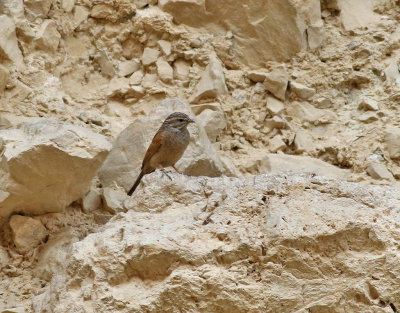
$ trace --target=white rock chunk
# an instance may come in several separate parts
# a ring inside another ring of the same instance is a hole
[[[17,39],[16,34],[14,21],[9,17],[5,15],[0,15],[0,61],[4,57],[8,60],[12,61],[16,66],[20,68],[24,66],[23,58],[22,54],[19,48]]]
[[[187,61],[180,59],[179,59],[175,61],[173,65],[174,73],[174,78],[179,80],[184,81],[188,79],[188,77],[190,69],[190,65]]]
[[[157,42],[162,52],[165,56],[169,56],[171,54],[172,46],[171,42],[164,40],[160,40]]]
[[[199,125],[204,128],[211,142],[216,142],[216,138],[220,133],[222,130],[226,128],[226,121],[223,112],[219,110],[217,111],[209,109],[205,109],[198,115],[196,119]]]
[[[266,102],[267,100],[267,105],[266,105],[269,112],[270,110],[271,114],[275,115],[279,114],[285,109],[284,104],[283,102],[279,100],[272,96],[267,96]]]
[[[39,48],[45,50],[52,52],[55,52],[58,48],[61,36],[57,29],[57,25],[54,21],[49,19],[50,20],[45,20],[40,27],[40,28],[37,34],[36,43]]]
[[[173,69],[169,64],[168,62],[161,58],[159,58],[156,63],[158,76],[159,76],[160,80],[166,83],[171,83],[173,80]]]
[[[9,70],[4,66],[0,64],[0,95],[3,93],[5,89],[9,79],[9,74],[10,76]]]
[[[136,71],[140,68],[140,64],[138,61],[134,60],[128,60],[130,61],[125,61],[120,63],[118,66],[119,69],[118,74],[120,77],[124,77],[130,75]]]
[[[315,95],[316,91],[314,88],[310,88],[302,84],[296,82],[292,82],[290,83],[291,89],[296,95],[300,98],[304,100],[308,100],[309,99]]]
[[[390,158],[395,159],[400,159],[400,128],[390,127],[386,129],[385,133],[384,140],[386,147],[389,153]]]
[[[195,103],[203,99],[207,98],[217,98],[217,97],[228,93],[228,91],[225,83],[225,79],[221,63],[216,56],[212,56],[199,82],[196,86],[192,95],[189,100],[190,103]]]
[[[274,96],[283,101],[285,100],[285,96],[288,83],[288,75],[286,71],[286,67],[284,65],[280,65],[267,74],[266,75],[264,82],[264,84],[267,90],[271,92]]]
[[[358,102],[358,108],[361,109],[365,110],[378,111],[379,109],[378,102],[368,97],[362,97]]]
[[[0,218],[6,217],[14,211],[32,214],[42,214],[48,212],[61,212],[72,202],[79,199],[88,191],[91,180],[111,149],[111,145],[105,137],[81,127],[52,120],[45,119],[40,121],[25,125],[19,129],[0,130],[0,138],[5,142],[5,148],[3,154],[0,158]]]
[[[10,219],[9,223],[12,231],[14,244],[20,253],[26,253],[38,246],[45,239],[48,234],[46,229],[41,222],[33,218],[25,216],[17,215],[13,215]]]
[[[138,118],[119,135],[114,142],[114,146],[110,154],[99,171],[99,176],[104,187],[112,186],[115,182],[126,189],[130,188],[140,171],[141,164],[146,151],[153,137],[167,116],[173,112],[183,112],[193,117],[193,114],[188,104],[176,98],[170,98],[162,101],[146,116]],[[183,156],[176,166],[182,173],[195,176],[202,175],[214,177],[219,176],[223,174],[230,175],[230,171],[224,166],[219,157],[217,152],[209,140],[205,131],[198,123],[190,125],[188,128],[191,135],[191,140],[189,145]]]
[[[379,180],[394,180],[392,173],[390,172],[384,164],[375,162],[370,162],[367,167],[367,173],[373,178]]]
[[[141,59],[143,65],[146,66],[150,65],[156,62],[160,54],[160,50],[147,47],[146,47],[143,52]]]

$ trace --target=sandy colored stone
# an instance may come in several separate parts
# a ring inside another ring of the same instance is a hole
[[[125,191],[120,190],[116,190],[112,188],[108,187],[105,187],[102,193],[102,197],[104,205],[104,209],[111,213],[112,214],[116,214],[117,212],[121,212],[125,210],[123,206],[123,203],[127,196]]]
[[[0,15],[0,29],[2,30],[0,33],[0,60],[4,59],[12,61],[16,66],[21,68],[24,64],[22,54],[19,48],[15,30],[15,25],[13,20],[9,17],[5,15]]]
[[[126,59],[139,58],[142,56],[143,50],[142,44],[135,38],[129,38],[123,42],[122,45],[122,53],[123,55]]]
[[[113,64],[108,55],[105,51],[99,51],[96,57],[95,58],[96,62],[99,64],[100,68],[102,74],[109,77],[113,77],[115,74],[115,70]]]
[[[156,84],[158,79],[158,77],[156,74],[152,74],[146,73],[143,78],[141,84],[143,87],[144,88],[149,89],[153,88]]]
[[[226,128],[226,122],[224,114],[222,111],[218,110],[205,109],[196,117],[198,124],[202,126],[205,130],[209,139],[212,143],[216,142],[216,137],[220,134],[222,130]]]
[[[73,9],[75,4],[75,0],[62,0],[61,2],[61,6],[64,11],[68,13],[70,13]]]
[[[270,151],[272,152],[276,152],[284,149],[285,147],[286,149],[286,145],[282,138],[282,136],[278,135],[277,135],[272,138],[272,139],[268,141],[268,146]]]
[[[10,219],[9,223],[12,231],[14,244],[20,253],[26,253],[35,248],[41,243],[42,243],[48,234],[46,229],[41,222],[30,217],[18,215],[13,215]]]
[[[119,71],[118,72],[119,76],[124,77],[130,75],[136,71],[140,68],[140,64],[139,61],[133,60],[129,60],[131,61],[125,61],[120,63],[118,66]]]
[[[267,72],[259,71],[254,70],[247,73],[248,78],[254,82],[264,82],[265,78],[266,78]]]
[[[358,104],[358,108],[361,109],[366,110],[377,111],[379,110],[379,106],[377,102],[377,101],[368,97],[363,97],[359,99]]]
[[[200,80],[194,89],[193,93],[189,100],[190,103],[194,103],[198,102],[203,99],[213,99],[217,97],[228,93],[228,91],[225,83],[225,79],[221,63],[216,56],[212,56],[209,61],[209,63],[204,71]]]
[[[390,158],[395,159],[399,159],[400,157],[400,128],[396,127],[388,127],[385,131],[384,140],[387,151],[388,150]]]
[[[285,95],[288,83],[288,75],[286,71],[286,69],[284,65],[280,65],[275,68],[270,72],[266,75],[265,80],[263,81],[266,89],[271,92],[274,96],[281,100],[285,101]]]
[[[89,11],[85,6],[80,5],[76,5],[74,8],[73,17],[73,25],[74,29],[75,29],[81,25],[81,23],[82,23],[87,20],[88,17],[90,12]]]
[[[42,18],[46,18],[51,6],[54,2],[54,0],[24,0],[24,4],[28,10],[38,17]]]
[[[392,175],[384,164],[375,162],[370,162],[367,167],[367,173],[373,178],[379,180],[393,180],[393,175]]]
[[[56,23],[52,20],[45,20],[40,27],[40,28],[37,34],[36,42],[37,46],[41,49],[51,51],[49,52],[54,52],[57,50],[60,40],[61,36],[57,29],[57,27]]]
[[[90,15],[91,16],[95,18],[106,18],[113,14],[114,12],[114,10],[112,6],[105,4],[97,4],[99,5],[94,5],[91,10]]]
[[[121,133],[115,140],[113,149],[101,168],[99,174],[103,187],[113,186],[114,182],[126,189],[131,187],[139,172],[144,155],[153,137],[160,126],[167,116],[173,112],[179,111],[187,114],[193,116],[189,105],[178,98],[171,98],[161,101],[146,117],[141,117],[136,120],[124,130]],[[220,159],[216,150],[212,145],[207,136],[206,132],[200,124],[196,123],[188,127],[191,137],[189,145],[181,159],[177,162],[176,166],[183,174],[196,176],[203,175],[214,177],[224,174],[228,175],[231,174],[224,166]]]
[[[158,45],[160,48],[162,52],[165,56],[169,56],[171,54],[172,46],[171,42],[164,40],[160,40],[156,42],[158,43]]]
[[[304,100],[308,100],[309,99],[315,95],[316,91],[314,88],[310,88],[302,84],[295,82],[291,82],[290,85],[292,91],[299,97]]]
[[[145,66],[147,66],[156,62],[160,54],[160,51],[157,49],[150,48],[146,47],[143,52],[143,54],[141,58],[142,64]]]
[[[9,79],[9,74],[10,76],[9,70],[4,66],[0,64],[0,94],[3,93],[5,89]]]
[[[166,83],[171,83],[173,80],[173,69],[169,64],[169,63],[162,58],[159,58],[156,63],[158,76],[159,76],[160,80]]]
[[[267,96],[267,100],[266,98],[267,103],[266,106],[269,112],[271,112],[271,114],[275,115],[279,114],[285,109],[284,104],[283,102],[279,100],[272,96]]]
[[[101,194],[100,190],[95,188],[90,188],[89,192],[82,198],[82,205],[83,209],[87,212],[90,212],[98,209],[102,206]]]
[[[353,1],[345,0],[338,0],[337,2],[343,27],[347,31],[353,30],[358,28],[371,26],[379,21],[379,15],[374,12],[374,4],[373,0],[351,0]]]
[[[141,70],[134,72],[129,78],[129,83],[133,85],[140,85],[142,81],[143,77],[143,72]]]
[[[398,67],[397,62],[391,62],[384,70],[384,72],[386,80],[390,83],[394,83],[399,77],[400,76]]]
[[[225,178],[186,177],[172,172],[173,181],[167,180],[164,185],[156,181],[157,173],[153,173],[147,180],[147,192],[137,193],[125,203],[130,206],[128,212],[119,214],[103,228],[73,245],[66,270],[56,271],[48,289],[34,298],[34,307],[44,309],[52,306],[57,313],[69,308],[82,311],[90,305],[96,304],[99,311],[112,311],[163,312],[177,309],[189,311],[201,304],[203,312],[225,312],[228,306],[232,312],[264,312],[267,306],[270,312],[300,312],[304,310],[319,312],[333,312],[353,308],[355,312],[388,312],[374,303],[379,299],[396,298],[399,292],[396,283],[399,274],[398,265],[396,209],[400,204],[398,189],[393,187],[355,184],[314,175],[259,175],[247,179]],[[59,282],[74,281],[79,287],[80,293]],[[358,294],[369,301],[354,302],[354,294]]]
[[[0,176],[0,188],[4,195],[0,200],[0,217],[4,218],[14,211],[32,214],[42,214],[48,212],[61,212],[72,202],[79,199],[88,191],[90,182],[111,148],[111,144],[103,136],[81,127],[53,120],[45,120],[25,125],[19,129],[0,130],[0,137],[5,141],[5,148],[4,153],[1,157]]]
[[[190,69],[190,64],[186,61],[181,59],[177,59],[173,64],[174,74],[174,78],[180,80],[186,80],[188,77]]]

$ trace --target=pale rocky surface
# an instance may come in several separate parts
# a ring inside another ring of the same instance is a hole
[[[97,0],[1,0],[0,9],[0,132],[10,137],[0,139],[0,212],[5,213],[0,228],[0,312],[204,312],[396,312],[400,307],[398,260],[398,187],[400,176],[400,71],[400,7],[396,0],[284,0],[280,1],[174,0]],[[191,146],[179,165],[185,174],[216,176],[220,178],[181,176],[172,172],[173,181],[158,171],[146,177],[131,199],[124,194],[135,179],[146,147],[169,109],[156,111],[161,100],[178,97],[198,123],[189,129],[193,135]],[[102,136],[101,149],[93,138],[102,135],[112,142],[126,135],[119,148],[129,152],[129,161],[122,152],[107,174],[109,181],[95,174],[111,146]],[[35,166],[19,167],[12,173],[6,157],[19,143],[20,134],[35,159]],[[24,128],[45,118],[72,125],[53,142],[40,143],[41,139],[58,134],[50,127],[25,138]],[[23,235],[23,227],[10,224],[9,213],[45,228],[38,236]],[[129,133],[129,128],[148,130],[137,139]],[[75,139],[90,131],[90,140]],[[139,142],[138,149],[132,149],[132,142]]]
[[[198,312],[372,312],[391,312],[390,303],[397,303],[400,296],[398,285],[400,255],[398,249],[398,222],[400,201],[398,188],[378,186],[364,186],[316,176],[298,175],[259,175],[249,179],[229,178],[197,178],[171,174],[173,181],[166,180],[161,185],[157,174],[153,173],[144,178],[147,187],[126,200],[127,212],[118,214],[102,229],[73,244],[64,271],[55,272],[45,292],[35,297],[33,303],[34,312],[94,312],[93,308],[102,312],[173,312],[177,311]]]

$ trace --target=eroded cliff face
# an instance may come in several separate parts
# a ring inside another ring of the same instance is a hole
[[[395,312],[400,305],[398,262],[398,180],[400,176],[400,133],[398,113],[400,40],[399,3],[393,0],[295,0],[271,1],[155,0],[1,0],[0,13],[0,312],[346,312]],[[172,181],[158,172],[146,176],[132,198],[125,196],[137,173],[143,154],[154,133],[169,111],[184,111],[197,121],[189,130],[193,137],[186,153],[177,166],[186,175],[170,174]]]

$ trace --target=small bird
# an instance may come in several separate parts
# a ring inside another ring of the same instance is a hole
[[[144,157],[142,164],[140,173],[132,187],[127,194],[131,196],[139,184],[144,175],[151,173],[157,169],[162,169],[171,166],[178,172],[174,165],[181,158],[189,143],[190,137],[189,131],[187,129],[187,124],[195,122],[185,114],[180,112],[174,112],[168,116],[153,138],[151,143]]]

